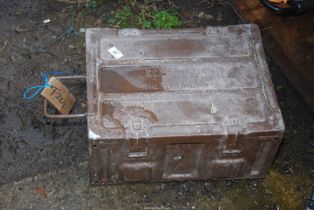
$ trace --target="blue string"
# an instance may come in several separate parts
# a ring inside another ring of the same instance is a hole
[[[42,73],[40,74],[42,79],[43,79],[45,83],[41,85],[32,86],[24,90],[23,95],[24,99],[29,100],[33,99],[36,96],[41,92],[44,88],[49,87],[51,88],[52,87],[49,83],[49,79],[48,75],[60,75],[69,74],[69,72],[53,71],[52,72]],[[33,92],[31,95],[30,92]]]

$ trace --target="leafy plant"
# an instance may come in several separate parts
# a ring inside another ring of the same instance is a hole
[[[96,8],[104,4],[104,0],[92,0],[90,1],[89,1],[84,5],[88,8],[93,9],[98,9]]]
[[[132,20],[134,17],[134,15],[130,9],[131,8],[126,6],[114,12],[112,16],[108,20],[109,25],[121,28],[126,28],[132,25]]]
[[[156,5],[151,3],[152,1],[145,0],[143,3],[139,3],[137,0],[133,0],[128,2],[125,6],[113,12],[111,17],[107,19],[107,23],[112,27],[125,28],[134,28],[151,29],[155,28],[160,29],[166,29],[177,28],[181,26],[181,22],[179,18],[177,12],[173,11],[161,9],[156,9]]]
[[[142,25],[143,27],[141,28],[148,29],[152,29],[153,28],[153,24],[152,21],[148,20],[144,20]]]
[[[155,13],[155,17],[154,24],[155,28],[160,29],[165,29],[178,28],[181,26],[181,22],[176,12],[172,12],[164,10],[160,10],[162,11],[158,11]]]

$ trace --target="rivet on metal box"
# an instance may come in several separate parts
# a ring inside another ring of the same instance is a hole
[[[107,184],[139,181],[150,182],[217,179],[254,178],[261,178],[265,176],[276,154],[284,133],[283,119],[277,102],[265,57],[259,29],[256,25],[238,25],[234,26],[171,30],[103,29],[86,29],[87,76],[88,134],[90,153],[90,178],[92,184]]]

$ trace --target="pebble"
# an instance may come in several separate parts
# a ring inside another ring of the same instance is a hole
[[[49,23],[50,22],[52,21],[50,19],[46,19],[42,22],[45,24]]]
[[[164,189],[166,185],[165,184],[161,184],[161,186],[160,186],[162,190]]]
[[[9,56],[9,60],[12,62],[16,61],[16,60],[13,56]]]
[[[143,202],[146,203],[150,203],[151,201],[151,199],[146,195],[144,195],[143,198]]]
[[[198,15],[199,18],[202,18],[208,20],[214,19],[212,15],[204,13],[205,12],[200,12]]]

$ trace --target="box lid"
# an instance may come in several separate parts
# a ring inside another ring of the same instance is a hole
[[[259,132],[283,132],[284,128],[282,117],[275,96],[266,61],[258,28],[256,25],[239,25],[235,26],[198,28],[194,29],[163,30],[111,29],[86,29],[88,119],[89,139],[119,139],[165,137],[176,136],[221,135],[225,134],[231,130],[236,130],[237,133],[252,134]]]

